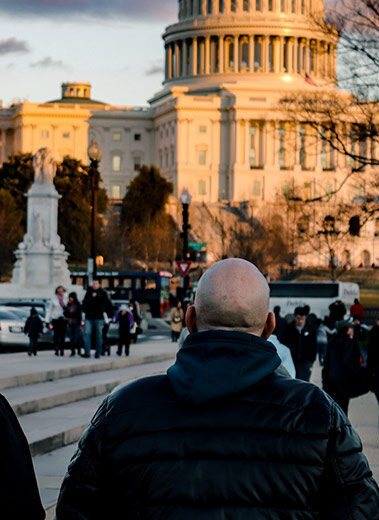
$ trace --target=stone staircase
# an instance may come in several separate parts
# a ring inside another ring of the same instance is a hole
[[[176,346],[164,338],[149,344],[132,347],[131,357],[104,356],[98,360],[77,358],[57,358],[50,352],[42,352],[35,358],[27,358],[24,354],[14,355],[13,370],[0,370],[0,391],[8,400],[17,415],[29,443],[35,466],[43,503],[48,513],[48,519],[52,517],[61,482],[77,442],[104,398],[117,386],[141,377],[165,372],[172,363],[175,356]],[[3,356],[1,360],[7,364],[9,360]]]

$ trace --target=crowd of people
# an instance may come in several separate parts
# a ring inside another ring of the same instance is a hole
[[[117,355],[121,356],[123,351],[128,357],[131,343],[136,343],[140,324],[142,320],[139,309],[138,302],[131,301],[127,304],[122,304],[119,310],[115,313],[112,303],[108,294],[100,285],[99,280],[95,279],[87,291],[81,304],[75,292],[68,293],[63,286],[58,286],[48,306],[44,322],[53,332],[53,341],[55,356],[64,356],[66,344],[66,338],[68,337],[72,356],[79,355],[84,358],[90,358],[92,347],[95,351],[95,358],[111,353],[111,346],[107,336],[111,321],[118,324],[118,340]],[[28,356],[37,355],[38,349],[38,341],[43,331],[43,322],[36,309],[32,308],[25,324],[24,331],[29,337]]]
[[[325,392],[308,382],[320,343],[324,368],[337,361],[341,343],[349,342],[351,360],[365,370],[371,366],[374,353],[377,359],[378,324],[370,331],[366,366],[355,331],[358,324],[346,319],[340,301],[331,308],[327,328],[327,346],[317,340],[320,324],[307,307],[296,308],[293,321],[277,319],[269,309],[269,287],[264,277],[254,265],[242,259],[229,259],[218,262],[205,272],[198,285],[195,303],[176,306],[176,311],[171,313],[173,326],[185,317],[186,337],[173,365],[165,373],[143,378],[118,387],[103,401],[82,437],[64,478],[56,509],[56,520],[119,518],[183,520],[193,518],[268,519],[379,520],[379,490],[362,450],[362,444],[344,412]],[[4,477],[1,488],[4,498],[1,511],[13,513],[4,517],[42,520],[44,516],[26,443],[9,406],[0,400],[0,419],[4,432],[2,446],[6,451]],[[28,493],[20,489],[17,473],[24,470],[22,484]],[[172,341],[181,341],[174,326]],[[15,494],[24,493],[24,501],[14,500]],[[23,451],[23,460],[15,444],[16,439]],[[289,353],[286,364],[282,358]],[[280,319],[280,309],[275,310]]]

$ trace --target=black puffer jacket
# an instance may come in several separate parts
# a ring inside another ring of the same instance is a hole
[[[379,520],[379,493],[366,460],[361,451],[361,443],[345,415],[324,392],[311,384],[289,378],[277,372],[280,360],[271,344],[255,336],[235,332],[209,331],[190,335],[178,353],[176,362],[165,375],[146,378],[126,385],[109,396],[101,406],[80,442],[63,484],[57,507],[57,520],[114,518],[133,520]]]

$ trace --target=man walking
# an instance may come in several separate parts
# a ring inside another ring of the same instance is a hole
[[[106,291],[101,288],[99,281],[95,279],[92,286],[88,288],[83,303],[82,309],[85,315],[84,338],[84,344],[85,352],[82,357],[89,358],[91,349],[92,337],[94,334],[95,342],[95,358],[99,358],[102,350],[102,331],[104,324],[104,314],[111,318],[113,314],[112,304]]]
[[[317,355],[317,337],[314,328],[307,323],[307,312],[305,308],[301,307],[297,307],[294,312],[295,316],[295,320],[287,325],[282,336],[282,342],[290,349],[295,366],[296,372],[296,378],[301,379],[305,381],[309,381],[311,376],[312,367]]]
[[[269,287],[261,273],[250,263],[240,259],[229,259],[217,263],[204,274],[198,285],[195,304],[188,309],[185,321],[190,332],[167,375],[159,375],[135,381],[119,388],[104,401],[81,440],[64,480],[57,506],[57,520],[120,518],[127,520],[268,520],[379,520],[379,491],[361,449],[361,443],[344,413],[322,390],[306,382],[289,378],[287,372],[278,370],[280,359],[275,349],[267,340],[275,325],[274,316],[269,311]]]

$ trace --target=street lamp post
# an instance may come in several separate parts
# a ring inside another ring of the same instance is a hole
[[[89,175],[91,194],[91,236],[90,257],[88,261],[88,286],[91,286],[96,275],[97,266],[96,265],[96,239],[97,217],[97,203],[99,184],[99,163],[102,157],[102,152],[98,144],[93,138],[88,149],[88,156],[90,160]]]
[[[182,257],[184,261],[188,260],[188,233],[191,228],[189,224],[189,206],[191,202],[191,195],[185,188],[181,193],[179,197],[180,201],[182,205],[182,211],[183,223],[181,237],[183,240],[183,244]],[[185,298],[188,289],[189,283],[189,276],[188,274],[184,277],[183,286],[183,294]]]

